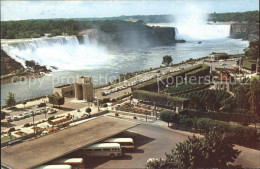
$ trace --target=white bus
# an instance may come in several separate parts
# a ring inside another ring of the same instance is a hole
[[[55,165],[66,164],[72,166],[72,169],[84,169],[86,168],[84,162],[83,158],[62,158],[55,160],[49,163]]]
[[[134,150],[134,142],[132,138],[108,138],[110,139],[106,139],[101,142],[106,143],[119,143],[122,149],[129,149]]]
[[[94,144],[85,148],[83,148],[83,156],[86,157],[104,157],[108,156],[112,158],[114,158],[116,156],[121,156],[123,155],[122,152],[120,145],[121,144],[115,143],[97,143],[95,144]]]
[[[42,165],[35,168],[33,169],[72,169],[72,166],[65,164],[63,165]]]

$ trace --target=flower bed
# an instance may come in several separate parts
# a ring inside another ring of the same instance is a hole
[[[135,107],[129,103],[126,104],[121,106],[116,107],[116,110],[130,112],[141,114],[148,114],[152,113],[152,110],[148,110],[140,107]]]
[[[52,125],[56,125],[67,121],[71,119],[68,118],[67,117],[57,120],[53,121],[49,121],[50,124]]]

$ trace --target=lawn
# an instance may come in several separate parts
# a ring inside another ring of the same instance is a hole
[[[1,143],[7,141],[11,140],[12,139],[17,138],[11,135],[11,136],[12,137],[8,136],[1,137]],[[10,140],[10,138],[11,138],[11,139]]]

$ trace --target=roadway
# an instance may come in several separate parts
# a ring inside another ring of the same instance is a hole
[[[178,143],[182,142],[187,139],[188,136],[192,136],[192,133],[175,130],[168,128],[166,123],[159,121],[155,123],[148,123],[139,121],[137,122],[142,124],[130,130],[140,134],[134,139],[137,149],[132,152],[127,152],[124,157],[119,158],[115,159],[103,158],[90,158],[85,161],[88,168],[144,168],[146,163],[149,158],[165,158],[165,153],[170,153],[171,149]],[[233,164],[236,165],[242,165],[242,167],[256,168],[260,166],[260,151],[239,146],[234,147],[242,151],[240,155]]]

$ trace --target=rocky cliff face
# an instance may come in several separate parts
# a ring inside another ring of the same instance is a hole
[[[4,75],[6,75],[16,71],[24,71],[24,67],[18,62],[13,59],[9,56],[2,50],[1,51],[1,76]]]
[[[175,40],[175,28],[159,27],[150,27],[148,26],[144,28],[146,29],[140,29],[124,30],[122,29],[116,32],[110,33],[106,33],[102,31],[99,30],[94,32],[89,33],[85,33],[89,36],[90,43],[92,41],[98,41],[96,42],[105,46],[118,47],[145,47],[159,45],[169,45],[178,42],[180,42]],[[82,41],[82,35],[77,36],[77,37],[80,42]]]
[[[246,23],[233,23],[232,25],[231,23],[230,36],[231,38],[235,38],[239,39],[242,38],[244,40],[254,41],[255,40],[259,40],[259,23],[252,23],[254,24]]]

